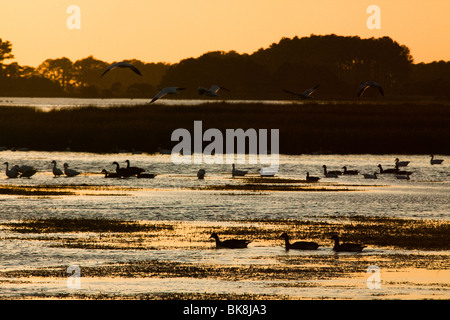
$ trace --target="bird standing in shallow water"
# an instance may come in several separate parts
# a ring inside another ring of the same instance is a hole
[[[51,163],[53,164],[52,174],[53,173],[55,177],[59,177],[59,176],[63,175],[63,171],[56,166],[57,164],[55,160],[54,159]]]
[[[79,175],[80,173],[81,172],[68,168],[70,166],[66,163],[64,163],[64,174],[69,177],[73,177]]]
[[[333,235],[330,239],[335,241],[335,246],[334,244],[333,250],[337,252],[361,252],[366,246],[360,245],[362,244],[350,243],[344,243],[340,244],[338,235]]]
[[[233,239],[221,241],[216,233],[212,233],[210,237],[215,239],[217,249],[218,248],[231,248],[229,249],[238,248],[247,248],[248,244],[252,241],[247,240]]]
[[[295,242],[291,244],[289,241],[289,237],[287,233],[283,233],[279,238],[284,239],[285,241],[285,246],[286,250],[294,249],[303,250],[316,250],[319,246],[317,243],[313,242],[301,241]]]

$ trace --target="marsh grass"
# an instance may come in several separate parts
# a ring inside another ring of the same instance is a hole
[[[319,103],[278,105],[264,104],[235,104],[223,102],[193,106],[181,106],[147,105],[131,107],[118,107],[102,108],[92,107],[70,108],[45,112],[25,107],[0,107],[0,145],[11,147],[26,147],[32,150],[64,150],[69,146],[73,151],[102,152],[114,152],[119,149],[138,150],[150,153],[157,152],[159,145],[168,148],[172,147],[171,134],[175,129],[185,128],[192,132],[194,120],[202,120],[203,129],[216,128],[223,132],[227,129],[280,129],[280,153],[285,154],[299,154],[312,152],[390,154],[450,154],[450,109],[448,104],[440,103],[421,103],[407,102],[403,103],[375,102],[365,104],[345,103]]]

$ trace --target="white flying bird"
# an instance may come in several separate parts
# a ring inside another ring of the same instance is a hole
[[[221,89],[227,91],[231,91],[226,88],[220,86],[214,85],[209,89],[207,89],[203,87],[199,87],[198,90],[199,95],[203,95],[203,94],[210,97],[215,97],[219,96],[218,91]]]
[[[125,62],[118,62],[111,65],[103,72],[101,76],[103,76],[108,72],[113,69],[118,68],[128,68],[130,69],[137,74],[141,76],[142,76],[141,72],[134,66],[132,64]]]
[[[357,95],[357,96],[359,99],[368,88],[374,87],[378,88],[379,91],[382,96],[384,96],[384,92],[382,86],[378,83],[373,81],[371,82],[367,82],[360,84]]]
[[[313,98],[312,95],[313,92],[316,91],[319,86],[320,85],[315,85],[315,86],[301,93],[297,93],[284,89],[284,92],[294,95],[302,99],[309,99]]]
[[[162,89],[161,89],[159,93],[156,95],[154,97],[150,102],[151,103],[168,94],[178,94],[180,90],[183,90],[187,88],[179,87],[167,87]]]

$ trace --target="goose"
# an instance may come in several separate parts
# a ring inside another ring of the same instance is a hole
[[[333,250],[337,252],[344,252],[342,251],[351,252],[361,252],[366,246],[360,245],[362,244],[350,243],[344,243],[340,244],[338,235],[333,235],[330,239],[335,241],[335,246],[334,244]]]
[[[384,92],[382,86],[378,83],[374,81],[370,82],[368,82],[362,83],[360,85],[357,94],[357,96],[359,99],[368,88],[374,87],[378,88],[379,91],[382,96],[384,96]]]
[[[168,94],[178,94],[180,90],[184,90],[187,88],[173,86],[175,87],[168,87],[161,89],[160,90],[153,98],[150,102],[150,104],[163,97]]]
[[[18,166],[18,169],[19,173],[23,173],[27,171],[31,171],[36,169],[35,168],[31,166],[27,165],[20,165],[22,166]]]
[[[252,241],[247,240],[231,239],[229,240],[221,241],[216,233],[212,233],[210,237],[215,239],[217,248],[231,248],[229,249],[238,248],[247,248],[248,244]]]
[[[343,174],[346,175],[356,175],[360,172],[359,171],[355,170],[347,170],[347,168],[345,165],[343,168],[344,170]]]
[[[408,176],[412,174],[414,172],[406,171],[400,171],[397,165],[395,168],[397,170],[396,174],[399,175],[408,175]]]
[[[128,68],[132,70],[135,73],[141,76],[142,76],[141,72],[134,66],[132,64],[125,62],[118,62],[112,64],[102,73],[101,77],[102,77],[108,72],[116,68]]]
[[[63,171],[55,166],[57,165],[55,160],[54,160],[51,162],[53,165],[52,173],[53,173],[55,177],[59,177],[59,176],[63,175]]]
[[[307,172],[306,179],[306,181],[311,182],[316,182],[320,180],[320,178],[319,177],[311,176],[310,177],[309,172]]]
[[[137,178],[148,178],[152,179],[156,177],[157,174],[145,173],[139,173],[137,176]]]
[[[29,178],[34,175],[37,171],[36,169],[30,169],[23,171],[20,175],[19,177],[22,178],[22,177]]]
[[[218,91],[222,89],[223,90],[230,92],[230,90],[221,86],[213,85],[212,85],[210,89],[207,89],[203,87],[199,87],[198,90],[199,95],[205,95],[211,97],[215,97],[219,96]]]
[[[409,161],[400,161],[399,158],[396,158],[395,161],[395,165],[398,167],[404,167],[409,166],[407,165],[411,162]]]
[[[342,172],[338,170],[328,171],[327,170],[327,166],[325,165],[323,165],[324,171],[324,175],[328,178],[336,178],[340,175],[342,175]]]
[[[9,178],[17,178],[19,175],[18,166],[16,165],[9,169],[9,163],[7,162],[3,163],[6,165],[6,176]]]
[[[201,170],[198,170],[197,175],[198,179],[204,179],[204,177],[206,173],[207,172],[203,169],[199,169]]]
[[[378,179],[377,175],[379,174],[376,172],[373,173],[375,174],[364,174],[364,178],[367,179]]]
[[[129,172],[129,173],[133,175],[137,175],[145,171],[144,169],[136,167],[131,167],[130,165],[130,161],[128,160],[124,161],[127,163],[127,167],[126,168]]]
[[[434,159],[434,155],[430,155],[431,159],[430,160],[431,165],[438,164],[440,164],[445,160],[441,159]]]
[[[104,169],[100,172],[104,174],[105,174],[105,178],[119,178],[122,176],[116,172],[109,172],[105,169]]]
[[[380,170],[380,174],[394,174],[398,172],[398,169],[394,168],[383,170],[385,169],[383,169],[381,164],[378,165],[378,166]]]
[[[116,165],[116,173],[120,175],[122,177],[129,177],[133,175],[130,171],[125,168],[120,168],[120,167],[119,163],[115,161],[113,164]]]
[[[235,176],[244,176],[249,172],[247,171],[239,170],[235,169],[235,164],[232,164],[232,174],[233,178]]]
[[[68,163],[64,163],[64,174],[69,177],[73,177],[79,175],[80,173],[80,172],[69,168],[69,167]]]
[[[313,87],[303,92],[299,93],[294,92],[284,89],[282,90],[285,92],[289,94],[295,95],[296,96],[302,99],[309,99],[313,98],[312,95],[313,92],[316,91],[319,86],[318,84]]]
[[[301,250],[316,250],[319,246],[317,243],[313,242],[301,241],[295,242],[291,244],[289,241],[289,237],[287,233],[283,233],[279,238],[285,240],[285,246],[286,250],[294,249]]]

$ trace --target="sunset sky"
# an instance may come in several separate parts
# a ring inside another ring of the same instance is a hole
[[[219,50],[226,51],[234,50],[240,53],[251,53],[261,48],[265,48],[284,37],[333,34],[342,35],[357,35],[363,38],[388,36],[409,47],[416,63],[450,59],[450,1],[446,0],[369,0],[320,0],[312,1],[290,0],[175,0],[168,1],[140,0],[120,0],[22,0],[18,1],[2,1],[0,13],[0,38],[12,42],[15,59],[5,63],[16,61],[21,65],[37,66],[47,58],[67,57],[73,61],[92,55],[98,59],[110,62],[134,58],[147,62],[164,62],[175,63],[185,58],[197,57],[206,52]],[[378,5],[381,11],[381,29],[370,30],[365,23],[371,14],[365,12],[370,5]],[[66,10],[71,5],[77,5],[81,12],[81,29],[68,29],[66,22],[70,15]]]

